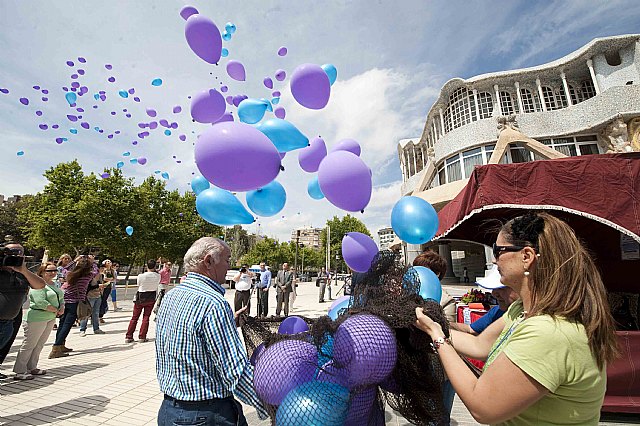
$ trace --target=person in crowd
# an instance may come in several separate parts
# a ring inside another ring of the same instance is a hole
[[[102,298],[104,287],[102,279],[103,275],[102,273],[98,273],[92,279],[87,287],[86,297],[88,302],[91,307],[91,317],[90,315],[93,330],[93,334],[105,334],[105,332],[100,329],[100,310],[102,302]],[[80,319],[80,337],[85,337],[88,324],[89,318]]]
[[[117,286],[118,274],[119,264],[117,263],[113,263],[114,280],[112,281],[111,298],[113,307],[113,311],[120,311],[122,308],[117,307]]]
[[[316,280],[316,286],[319,287],[319,303],[324,303],[325,296],[327,285],[328,283],[330,286],[330,274],[326,271],[324,267],[321,267],[321,269]]]
[[[169,288],[171,282],[172,262],[165,262],[164,266],[160,271],[160,283],[158,289],[158,296],[156,304],[156,313],[159,307],[166,292]]]
[[[468,283],[470,282],[469,278],[468,271],[467,267],[463,267],[463,281],[464,283]]]
[[[256,284],[257,302],[258,310],[257,315],[259,318],[263,318],[267,316],[268,312],[268,302],[269,288],[271,284],[271,280],[272,276],[270,270],[266,268],[265,262],[260,262],[260,276],[259,280]]]
[[[614,325],[601,276],[593,260],[567,224],[547,213],[530,213],[511,220],[502,227],[492,248],[503,285],[507,283],[520,295],[520,300],[512,303],[507,312],[478,336],[451,330],[451,339],[447,339],[440,325],[424,314],[421,308],[416,309],[416,326],[430,336],[447,374],[460,398],[477,422],[493,424],[566,424],[597,425],[606,388],[606,367],[618,354]],[[476,359],[486,359],[484,373],[478,378],[466,367],[456,351]],[[500,398],[495,398],[495,391],[500,388]]]
[[[490,325],[501,317],[506,312],[510,305],[519,298],[518,294],[510,287],[503,285],[500,280],[500,274],[495,266],[486,277],[478,279],[477,284],[482,287],[491,291],[494,298],[498,301],[498,305],[491,308],[487,313],[477,320],[470,324],[450,322],[450,328],[470,334],[477,335],[481,333]]]
[[[286,318],[289,313],[289,308],[290,294],[293,290],[293,273],[289,270],[289,266],[286,262],[282,264],[282,269],[278,273],[274,285],[277,290],[276,297],[277,295],[276,316],[280,316],[284,304],[284,314]]]
[[[42,277],[29,271],[24,262],[24,248],[19,244],[12,242],[8,242],[3,245],[4,250],[10,250],[13,254],[9,255],[5,253],[4,258],[4,262],[6,265],[8,256],[22,258],[22,262],[20,266],[0,266],[0,365],[3,363],[16,337],[22,321],[22,306],[28,294],[30,288],[35,289],[40,289],[44,288],[46,284]],[[7,379],[6,375],[0,373],[0,379]]]
[[[58,259],[57,270],[56,285],[61,288],[65,281],[66,269],[65,269],[69,263],[71,263],[72,259],[70,255],[65,253]]]
[[[134,298],[134,304],[132,316],[125,337],[125,343],[131,343],[134,341],[133,336],[135,332],[141,312],[143,317],[139,334],[139,342],[144,343],[148,341],[147,336],[149,325],[150,316],[156,301],[158,286],[160,282],[160,275],[156,269],[156,261],[152,259],[146,263],[147,272],[138,275],[137,280],[138,289]]]
[[[250,302],[252,283],[252,279],[254,275],[248,268],[248,265],[242,265],[240,269],[233,279],[235,283],[234,308],[236,312],[246,306],[247,307],[246,312],[250,312]],[[244,315],[240,315],[236,320],[237,327],[240,327],[244,325]]]
[[[167,294],[158,312],[156,347],[157,378],[164,398],[158,413],[158,426],[173,425],[179,420],[187,424],[247,426],[242,406],[235,398],[256,408],[261,419],[265,419],[267,415],[253,387],[253,368],[250,363],[234,322],[234,314],[224,296],[225,290],[222,285],[228,269],[231,252],[227,244],[217,238],[203,237],[193,243],[185,255],[184,260],[187,277],[183,283]]]
[[[106,322],[102,319],[108,310],[108,299],[111,294],[114,287],[115,287],[116,273],[111,260],[107,259],[103,261],[103,267],[101,272],[103,284],[103,288],[101,296],[101,303],[99,313],[100,323],[102,324]],[[115,305],[114,308],[115,311]]]
[[[57,315],[61,315],[64,311],[64,292],[55,285],[58,271],[56,265],[51,261],[39,267],[38,275],[44,279],[46,286],[41,289],[30,289],[29,294],[29,302],[30,306],[23,323],[24,339],[17,355],[13,370],[15,374],[14,379],[19,380],[31,380],[34,376],[46,374],[46,370],[38,368],[38,363],[41,352],[52,330]]]
[[[93,256],[87,255],[81,255],[71,262],[64,268],[65,272],[66,282],[62,288],[64,292],[65,307],[56,335],[55,342],[50,353],[49,358],[56,358],[64,356],[73,350],[64,345],[68,336],[77,318],[77,311],[78,303],[85,300],[87,292],[88,285],[99,272],[98,267]]]

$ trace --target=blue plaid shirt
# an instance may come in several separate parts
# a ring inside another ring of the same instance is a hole
[[[156,360],[157,376],[160,388],[163,393],[179,400],[190,401],[199,401],[216,398],[224,398],[233,395],[245,403],[256,407],[260,417],[266,417],[266,413],[253,388],[253,368],[249,361],[234,322],[234,316],[230,306],[224,298],[225,289],[209,278],[199,274],[191,272],[180,286],[167,293],[163,300],[157,316],[156,339]]]

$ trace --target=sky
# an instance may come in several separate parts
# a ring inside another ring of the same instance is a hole
[[[0,87],[10,93],[0,93],[0,195],[24,194],[40,192],[46,183],[43,172],[57,163],[78,159],[86,172],[103,173],[103,169],[124,161],[123,173],[139,182],[158,171],[168,173],[167,188],[188,191],[192,173],[198,173],[193,157],[193,142],[208,125],[191,122],[189,96],[206,89],[228,85],[230,94],[245,94],[253,98],[271,97],[261,81],[283,68],[288,78],[275,84],[289,120],[310,139],[321,135],[329,148],[343,138],[357,139],[362,148],[361,157],[373,171],[373,193],[365,213],[352,213],[373,232],[390,225],[390,211],[400,196],[401,175],[397,153],[398,140],[420,137],[428,111],[446,80],[456,77],[467,78],[481,74],[538,65],[558,59],[599,37],[640,32],[640,9],[635,1],[391,1],[375,0],[281,1],[253,0],[179,1],[71,0],[24,1],[0,0]],[[289,241],[291,230],[306,226],[323,227],[329,218],[346,214],[325,200],[312,200],[305,189],[312,176],[300,169],[295,150],[283,159],[284,170],[277,179],[287,190],[287,203],[281,213],[246,226],[249,231]],[[204,62],[191,51],[184,37],[185,22],[178,13],[188,3],[223,29],[228,21],[238,28],[231,40],[223,42],[230,54],[216,66]],[[333,64],[339,72],[327,107],[311,111],[297,104],[289,89],[289,76],[302,63]],[[137,123],[150,121],[144,108],[156,108],[159,116],[179,125],[166,137],[163,126],[141,141]],[[76,81],[90,90],[76,104],[85,110],[80,114],[68,106],[63,88]],[[223,67],[229,59],[241,60],[248,74],[245,82],[233,81]],[[135,88],[135,94],[123,99],[117,91]],[[146,165],[130,164],[130,158],[147,157]],[[80,122],[69,122],[66,114],[84,115]],[[105,90],[106,101],[95,101],[92,95]],[[283,57],[276,55],[279,48],[286,45],[289,53]],[[82,129],[78,123],[85,120],[92,124],[89,130]],[[154,78],[162,78],[162,86],[151,86]],[[75,80],[70,77],[80,69],[86,72]],[[183,108],[180,114],[171,111],[177,104]],[[25,106],[18,100],[24,97],[31,101]],[[55,138],[67,138],[59,145]],[[244,194],[237,195],[244,204]]]

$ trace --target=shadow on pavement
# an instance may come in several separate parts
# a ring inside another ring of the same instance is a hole
[[[58,404],[41,407],[27,412],[5,417],[0,417],[0,424],[3,424],[18,420],[24,421],[28,420],[28,424],[33,425],[43,425],[52,423],[57,421],[61,421],[93,415],[104,411],[106,406],[110,401],[110,399],[100,395],[90,395],[69,400]]]
[[[96,369],[102,368],[110,364],[104,363],[88,363],[84,364],[63,366],[47,369],[47,374],[43,376],[39,376],[31,380],[6,380],[0,383],[0,395],[13,395],[37,389],[40,389],[54,383],[57,380],[62,379],[87,372]]]

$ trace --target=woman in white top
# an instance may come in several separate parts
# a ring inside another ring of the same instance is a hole
[[[235,285],[234,308],[234,312],[241,310],[242,308],[246,306],[246,312],[249,313],[250,309],[250,300],[252,284],[253,272],[249,271],[247,265],[243,265],[234,278]],[[241,327],[244,323],[244,315],[239,315],[236,319],[236,326]]]
[[[138,286],[138,290],[135,296],[133,312],[125,338],[125,343],[132,343],[134,334],[140,314],[142,313],[143,317],[139,335],[139,341],[143,343],[148,341],[146,334],[149,326],[149,319],[156,300],[157,291],[160,280],[160,275],[156,270],[156,260],[149,260],[147,263],[147,272],[139,275],[137,279]]]

